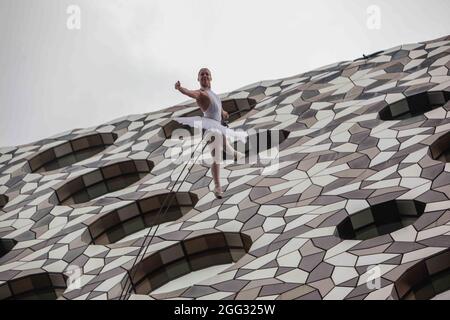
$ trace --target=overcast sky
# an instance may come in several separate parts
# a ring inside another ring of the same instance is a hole
[[[187,88],[197,88],[196,73],[201,66],[209,66],[213,74],[213,90],[220,94],[258,81],[285,77],[308,71],[334,62],[353,59],[362,55],[403,44],[433,39],[450,34],[450,1],[446,0],[352,0],[270,0],[0,0],[0,147],[29,143],[70,129],[94,126],[125,115],[155,111],[187,100],[172,87],[178,79]],[[80,29],[70,30],[67,26],[67,20],[76,16],[66,13],[69,4],[80,7]],[[379,29],[375,28],[377,12],[367,9],[373,4],[380,9]]]

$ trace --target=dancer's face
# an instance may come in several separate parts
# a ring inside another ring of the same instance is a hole
[[[210,71],[206,68],[204,68],[200,70],[198,76],[198,81],[199,81],[201,86],[204,87],[210,88],[212,79]]]

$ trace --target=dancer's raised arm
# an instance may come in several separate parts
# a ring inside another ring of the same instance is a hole
[[[200,96],[200,90],[190,90],[182,87],[180,83],[180,81],[177,81],[175,85],[175,89],[179,91],[183,94],[189,96],[189,97],[198,100]]]
[[[207,93],[201,90],[190,90],[182,87],[180,83],[180,81],[177,81],[175,85],[175,89],[179,91],[183,94],[190,97],[191,98],[195,99],[201,110],[205,113],[208,108],[210,103],[210,101],[209,97]]]

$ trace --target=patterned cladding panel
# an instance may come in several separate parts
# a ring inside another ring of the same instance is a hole
[[[171,298],[204,299],[372,299],[431,298],[448,289],[450,234],[450,167],[448,163],[450,122],[450,35],[439,39],[395,47],[365,58],[338,63],[288,78],[262,81],[222,95],[222,100],[235,101],[236,110],[244,110],[228,126],[250,130],[267,130],[288,133],[279,146],[276,170],[264,163],[228,163],[221,170],[225,196],[220,201],[214,197],[211,171],[208,165],[195,164],[187,175],[181,173],[184,163],[175,163],[169,156],[175,145],[165,131],[173,118],[195,112],[192,101],[153,113],[129,116],[92,128],[78,129],[27,145],[0,149],[0,237],[4,243],[0,260],[0,298],[119,299],[164,299]],[[96,179],[91,173],[115,164],[128,161],[137,164],[133,171],[147,173],[138,181],[83,204],[59,204],[56,192],[70,181],[86,181],[81,176]],[[119,224],[137,213],[151,211],[155,204],[147,201],[148,209],[138,208],[148,199],[161,199],[160,194],[169,194],[175,185],[178,192],[177,203],[182,211],[157,226],[157,221],[136,226]],[[150,289],[193,270],[230,261],[232,266],[212,277],[190,287],[152,296]],[[60,155],[98,145],[107,147],[48,171],[37,169]],[[111,226],[120,226],[121,235],[114,240],[92,242],[92,230],[106,231]],[[364,235],[364,240],[353,237],[340,238],[338,227],[344,223]],[[77,287],[63,281],[76,272]],[[241,101],[255,101],[254,108],[238,107]],[[417,216],[413,219],[389,220],[413,212]],[[87,136],[104,139],[89,143]],[[413,203],[420,203],[420,215]],[[134,275],[130,282],[127,271]],[[357,229],[372,226],[370,230]]]

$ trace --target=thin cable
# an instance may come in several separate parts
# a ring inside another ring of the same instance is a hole
[[[171,205],[171,201],[169,201],[169,205],[165,208],[165,212],[161,215],[161,211],[164,207],[167,200],[175,196],[173,189],[177,184],[189,161],[188,161],[183,168],[174,183],[171,190],[168,195],[165,199],[161,207],[156,216],[155,221],[156,228],[150,239],[149,243],[146,246],[146,242],[153,228],[151,226],[148,232],[144,239],[143,244],[140,249],[131,268],[129,269],[130,271],[127,270],[128,277],[125,282],[124,286],[119,297],[119,301],[123,297],[125,298],[128,294],[130,290],[134,285],[132,279],[133,275],[129,273],[133,273],[133,269],[135,266],[141,254],[143,248],[145,248],[144,253],[140,262],[144,258],[149,246],[151,245],[152,240],[156,233],[159,227],[158,221],[160,217],[166,214]],[[194,155],[198,148],[202,144],[204,137],[202,139],[195,149],[191,155],[190,160]],[[179,190],[184,182],[186,177],[188,176],[192,167],[188,171],[187,175],[181,182],[178,189]],[[269,99],[274,98],[271,96],[267,97],[256,104],[259,104]],[[202,155],[207,144],[206,144],[199,156],[200,157]],[[193,166],[194,165],[198,158],[193,162]],[[288,92],[294,89],[294,88],[286,91]],[[130,280],[130,284],[128,286],[128,280]],[[240,111],[231,114],[239,113]]]
[[[158,212],[156,216],[155,222],[157,222],[161,214],[161,210],[165,208],[164,207],[167,201],[170,197],[172,195],[173,189],[176,185],[177,184],[180,177],[189,162],[190,161],[187,161],[184,167],[181,171],[180,174],[175,181],[170,191],[166,197]],[[148,232],[144,239],[143,245],[142,245],[130,270],[134,270],[133,269],[141,253],[143,248],[146,248],[144,253],[144,257],[147,249],[145,243],[150,235],[150,231],[154,228],[150,227]],[[193,153],[191,154],[191,158],[203,141],[203,139],[202,139],[195,149]],[[120,296],[121,298],[127,285],[127,282],[126,282],[123,289],[121,294]],[[132,279],[132,275],[129,274],[129,279],[131,280]],[[153,235],[148,245],[149,246],[153,237]],[[170,206],[166,207],[169,208]],[[159,226],[158,224],[157,227]],[[132,285],[132,280],[131,283]]]
[[[165,215],[171,206],[171,201],[169,201],[168,207],[165,207],[165,211],[162,215],[160,211],[155,219],[155,223],[156,227],[153,234],[150,238],[150,240],[147,245],[145,243],[150,235],[150,233],[153,228],[150,228],[148,233],[145,238],[144,242],[140,249],[145,248],[143,255],[139,262],[143,260],[151,243],[154,236],[155,236],[159,226],[158,222],[159,218]],[[166,198],[161,208],[162,210],[164,207],[167,199],[175,198],[176,193],[181,187],[184,181],[184,178],[176,192],[173,192],[173,187],[175,187],[182,173],[186,167],[186,164],[179,176],[176,180],[174,185],[173,185],[172,189]],[[133,275],[129,274],[130,284],[125,292],[124,297],[128,294],[130,290],[133,285],[132,279]],[[133,272],[133,268],[137,261],[136,259],[130,272]],[[202,152],[199,157],[203,154],[204,149],[206,145],[202,150]],[[188,175],[189,173],[193,166],[188,170]],[[195,149],[193,155],[198,147],[201,143]],[[140,251],[137,258],[140,256]],[[126,287],[124,285],[124,290]],[[193,165],[195,164],[195,160]]]
[[[137,262],[141,254],[143,247],[145,250],[141,260],[145,257],[147,250],[151,243],[153,238],[157,231],[159,227],[158,221],[161,216],[161,211],[165,208],[164,215],[170,207],[171,203],[166,207],[165,206],[167,201],[170,197],[176,194],[172,191],[177,184],[189,161],[187,161],[173,185],[169,193],[161,206],[160,210],[156,216],[155,221],[156,227],[154,232],[150,239],[149,243],[146,246],[146,242],[153,228],[154,227],[150,227],[148,232],[144,239],[143,245],[141,247],[131,268],[130,267],[130,272],[133,272],[133,269]],[[119,300],[127,295],[130,288],[133,284],[132,279],[133,275],[126,271],[129,276],[126,281],[119,297]],[[190,161],[201,144],[202,144],[204,137],[202,139],[191,154]],[[207,144],[206,144],[199,156],[200,157],[202,155],[205,148]],[[179,186],[178,191],[185,180],[184,178]],[[187,172],[186,178],[189,174],[189,173],[193,166]],[[128,282],[128,278],[130,280],[130,284],[127,289]],[[192,163],[194,165],[198,158]]]
[[[181,171],[180,174],[175,181],[171,189],[160,208],[160,209],[155,219],[155,225],[157,226],[154,234],[156,234],[156,232],[159,226],[157,223],[161,214],[161,210],[163,210],[167,201],[173,194],[173,189],[176,185],[183,172],[186,167],[188,162],[187,161],[184,167]],[[153,228],[151,227],[150,227],[148,232],[144,239],[144,241],[132,266],[130,270],[133,272],[133,269],[137,262],[139,257],[140,257],[142,251],[145,247],[145,250],[143,256],[144,257],[149,245],[150,245],[153,237],[153,234],[148,245],[145,244]],[[133,285],[132,280],[133,275],[129,273],[129,278],[128,277],[126,281],[120,296],[120,298],[122,297],[126,289],[128,295],[129,287],[127,289],[127,283],[128,279],[130,279],[130,286],[132,286]],[[195,153],[198,147],[201,143],[203,141],[200,141],[200,142],[195,149],[193,153]],[[169,207],[170,209],[170,201],[169,204],[166,208],[166,213]],[[191,157],[192,159],[192,154]]]

